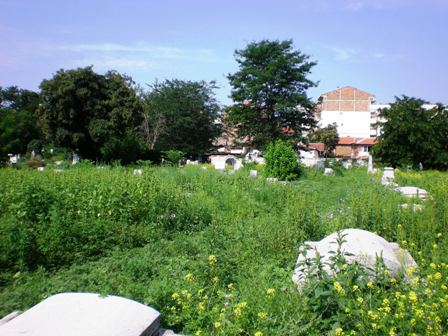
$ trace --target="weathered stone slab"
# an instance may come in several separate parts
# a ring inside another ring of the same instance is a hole
[[[416,198],[425,199],[429,198],[429,195],[427,191],[423,189],[415,187],[409,186],[405,186],[403,187],[397,187],[396,189],[402,196],[410,198]]]
[[[141,169],[134,169],[133,171],[133,175],[141,175],[143,174],[143,170]]]
[[[343,254],[347,254],[345,257],[348,263],[356,262],[368,268],[374,268],[376,263],[377,257],[382,257],[386,268],[391,272],[391,276],[397,276],[399,272],[404,271],[409,267],[417,267],[416,263],[408,251],[401,249],[397,243],[392,243],[377,235],[368,231],[357,229],[348,229],[340,231],[340,235],[344,237],[344,241],[340,248]],[[317,242],[306,241],[301,248],[307,247],[306,258],[301,252],[298,258],[295,271],[292,278],[295,283],[299,285],[303,284],[306,280],[306,274],[307,270],[303,263],[307,260],[312,262],[318,253],[320,255],[323,268],[329,275],[334,273],[329,267],[330,257],[334,255],[330,252],[336,251],[338,247],[336,242],[338,237],[338,233],[334,233]]]
[[[331,168],[325,168],[324,172],[324,176],[333,176],[334,174],[334,170]]]
[[[257,177],[258,175],[258,171],[256,170],[250,170],[249,172],[249,176],[252,177]]]
[[[20,311],[15,311],[5,316],[1,319],[0,320],[0,326],[9,322],[13,319],[20,315]]]
[[[0,336],[17,336],[21,335],[32,336],[146,336],[152,335],[158,330],[160,322],[159,313],[154,309],[129,299],[113,296],[101,297],[97,294],[87,293],[62,293],[50,297],[31,308],[9,322],[0,327]]]

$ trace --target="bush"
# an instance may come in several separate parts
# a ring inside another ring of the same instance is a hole
[[[283,180],[289,181],[298,179],[301,175],[303,173],[303,169],[299,163],[297,154],[289,143],[279,140],[274,143],[271,143],[268,147],[265,156],[266,165],[265,166],[265,174],[269,177],[274,177]]]

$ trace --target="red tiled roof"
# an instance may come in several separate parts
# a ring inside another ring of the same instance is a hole
[[[341,137],[339,140],[338,145],[374,145],[376,142],[376,138],[366,138],[346,137]]]
[[[308,148],[313,149],[314,149],[320,152],[324,152],[325,150],[325,145],[322,143],[309,143]]]

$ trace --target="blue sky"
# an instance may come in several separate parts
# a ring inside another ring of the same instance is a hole
[[[37,90],[42,79],[49,78],[60,68],[67,69],[90,65],[98,72],[114,69],[129,75],[140,85],[163,79],[215,80],[220,87],[216,92],[218,100],[224,104],[229,104],[230,87],[225,75],[238,70],[233,54],[236,49],[241,49],[249,42],[264,39],[293,39],[296,48],[307,54],[318,63],[310,77],[319,82],[318,87],[309,91],[309,95],[314,98],[339,86],[352,85],[376,95],[379,102],[391,102],[394,96],[404,94],[436,102],[448,103],[448,0],[211,0],[0,0],[0,86],[18,85],[19,87]]]

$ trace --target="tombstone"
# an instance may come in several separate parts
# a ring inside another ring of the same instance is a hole
[[[392,277],[395,277],[410,267],[417,267],[417,264],[407,250],[402,250],[397,243],[392,243],[377,235],[368,231],[357,229],[346,229],[339,232],[339,236],[344,240],[341,246],[341,250],[348,264],[356,262],[364,266],[366,270],[371,269],[375,269],[377,258],[382,257],[385,266],[390,272]],[[299,287],[305,283],[308,269],[305,264],[314,262],[318,253],[320,256],[323,270],[330,275],[334,275],[338,270],[331,270],[329,263],[335,252],[338,248],[336,241],[338,238],[338,233],[334,233],[317,242],[307,241],[301,247],[301,252],[298,257],[295,270],[292,279]]]
[[[422,171],[423,170],[423,166],[421,162],[419,162],[419,170]]]
[[[202,171],[203,170],[207,170],[209,168],[206,166],[201,166]]]
[[[56,166],[60,166],[62,163],[62,161],[55,161],[55,164]]]
[[[38,167],[37,170],[40,171],[44,171],[45,169],[45,167]]]
[[[57,173],[61,173],[64,171],[61,169],[54,169],[54,172]]]
[[[143,174],[143,170],[141,169],[134,169],[133,171],[133,175],[141,175]]]
[[[424,206],[420,204],[412,204],[412,207],[410,207],[410,204],[406,203],[400,205],[401,208],[404,209],[412,208],[413,212],[422,211],[424,210]]]
[[[18,160],[17,155],[11,155],[9,159],[10,163],[14,165],[17,164]]]
[[[388,179],[389,181],[393,181],[395,177],[394,174],[394,169],[390,167],[385,167],[383,171],[383,177],[384,179]]]
[[[35,150],[33,150],[32,149],[30,158],[33,159],[35,158]]]
[[[275,178],[270,177],[266,178],[266,181],[269,182],[277,182],[278,180],[278,178]]]
[[[368,159],[368,167],[367,172],[369,173],[373,173],[373,160],[372,155],[369,154]]]
[[[420,188],[409,186],[405,186],[403,187],[396,187],[395,191],[399,192],[402,196],[409,198],[413,198],[426,199],[430,197],[429,193],[425,190]]]
[[[249,176],[252,177],[257,177],[258,175],[258,171],[256,170],[250,170],[249,172]]]
[[[8,322],[20,315],[21,312],[19,311],[15,311],[5,316],[1,319],[0,320],[0,326],[7,323]]]
[[[72,165],[74,165],[78,163],[79,163],[80,159],[79,155],[77,153],[73,152]]]
[[[334,170],[331,168],[325,168],[324,171],[324,176],[333,176],[334,174]]]
[[[48,298],[6,323],[0,326],[0,336],[9,336],[25,335],[30,336],[109,336],[150,336],[155,334],[159,328],[160,322],[160,314],[154,309],[134,301],[125,298],[114,296],[101,297],[100,295],[91,293],[61,293]]]

